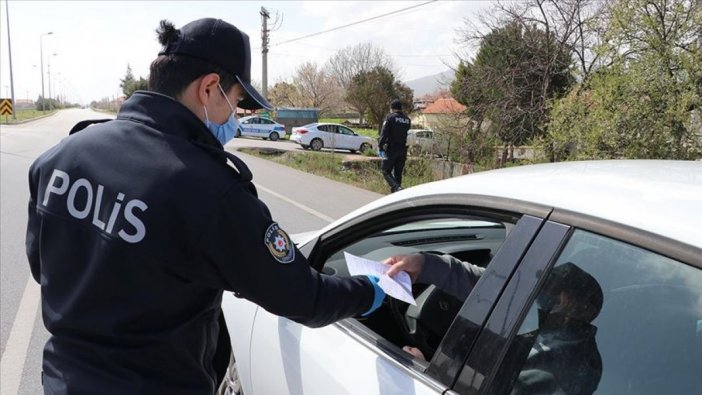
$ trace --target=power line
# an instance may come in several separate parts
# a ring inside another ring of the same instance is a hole
[[[423,6],[430,3],[436,2],[438,0],[431,0],[426,2],[408,7],[390,12],[372,17],[329,29],[322,31],[295,38],[288,40],[276,43],[270,44],[272,46],[280,45],[296,41],[315,36],[334,31],[362,23],[381,18],[401,12],[409,10],[415,8]]]

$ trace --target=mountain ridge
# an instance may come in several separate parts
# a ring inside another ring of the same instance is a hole
[[[453,70],[447,70],[443,72],[404,82],[404,83],[414,91],[414,97],[417,98],[429,94],[434,93],[440,90],[449,89],[451,83],[455,78],[455,74]]]

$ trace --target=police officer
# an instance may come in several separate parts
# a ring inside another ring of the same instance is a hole
[[[313,270],[257,196],[248,167],[222,147],[237,131],[236,108],[254,109],[271,107],[250,84],[250,52],[248,36],[229,23],[209,18],[196,20],[177,30],[169,21],[161,21],[157,34],[163,48],[150,67],[149,91],[138,91],[123,104],[115,120],[92,126],[67,137],[36,160],[29,171],[30,200],[26,246],[32,275],[41,285],[44,324],[51,334],[43,353],[43,385],[45,394],[213,394],[216,382],[212,361],[215,352],[222,290],[234,292],[273,313],[316,328],[347,317],[369,314],[381,304],[384,295],[375,278],[360,276],[345,278],[326,276]]]
[[[407,155],[407,148],[406,144],[407,136],[407,132],[411,126],[411,121],[402,111],[402,105],[399,99],[394,99],[390,104],[391,112],[386,118],[382,127],[379,143],[381,154],[384,158],[381,169],[384,177],[390,188],[391,194],[402,189],[401,184],[404,167]]]

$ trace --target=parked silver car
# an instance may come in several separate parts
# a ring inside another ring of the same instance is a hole
[[[349,128],[343,125],[331,123],[312,123],[304,126],[293,128],[290,141],[298,143],[305,149],[311,148],[313,150],[318,151],[323,148],[340,149],[350,150],[354,154],[357,150],[362,152],[373,148],[375,141],[370,137],[359,135]]]
[[[445,136],[428,129],[409,129],[407,137],[407,145],[409,148],[409,154],[413,156],[425,155],[436,156],[445,156],[448,154],[449,142]]]

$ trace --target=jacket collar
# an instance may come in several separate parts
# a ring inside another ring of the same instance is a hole
[[[165,134],[180,136],[199,145],[204,145],[223,150],[222,146],[219,142],[211,133],[202,121],[186,107],[176,100],[168,96],[154,92],[146,91],[136,91],[129,99],[124,102],[119,111],[116,119],[131,120],[144,124]]]
[[[236,174],[238,179],[246,183],[252,194],[257,195],[252,179],[252,173],[243,161],[234,155],[224,150],[223,146],[212,134],[202,121],[193,114],[189,109],[179,102],[168,96],[154,92],[144,91],[136,91],[128,100],[123,103],[117,116],[117,120],[130,120],[144,124],[163,133],[183,137],[209,154],[226,164],[228,160],[234,166],[229,166]]]

